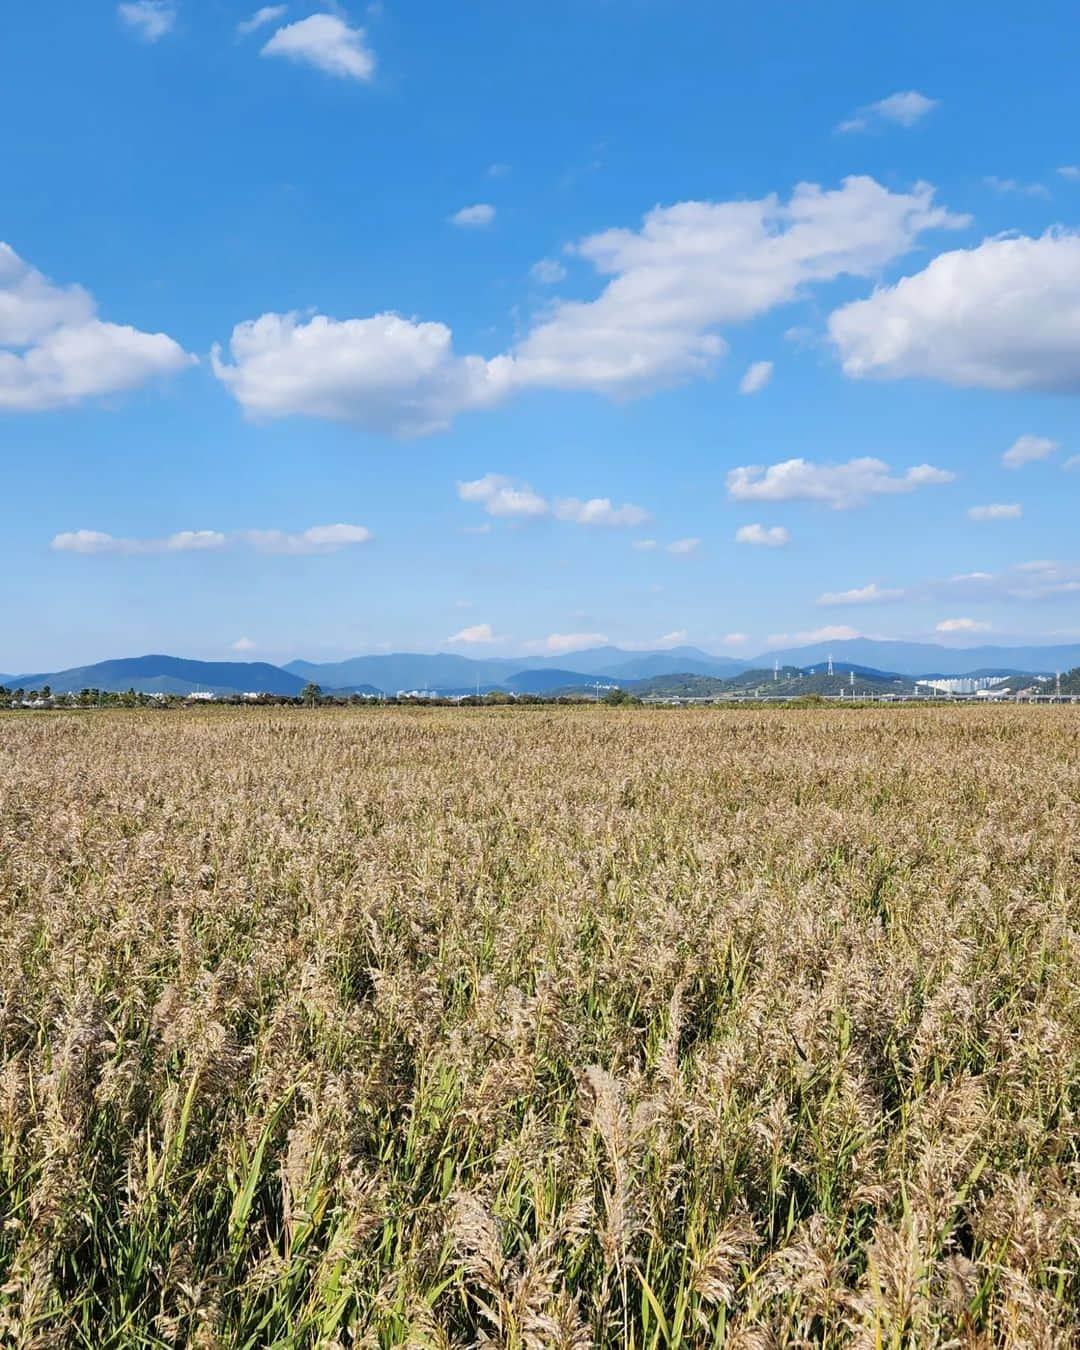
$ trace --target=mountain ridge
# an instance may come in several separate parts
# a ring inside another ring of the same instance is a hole
[[[995,670],[1051,675],[1080,667],[1080,645],[950,648],[935,644],[859,638],[774,649],[748,659],[712,655],[694,646],[633,652],[609,645],[570,653],[480,658],[454,653],[386,653],[321,663],[298,659],[279,666],[264,662],[214,662],[157,654],[115,659],[53,671],[0,677],[0,685],[30,689],[48,684],[57,692],[77,692],[84,687],[184,694],[200,690],[225,694],[256,692],[295,696],[311,681],[329,692],[355,690],[396,694],[399,690],[420,689],[466,692],[478,687],[542,693],[558,686],[555,682],[585,684],[599,679],[622,684],[667,675],[692,675],[723,678],[778,664],[805,670],[832,660],[835,670],[882,678],[950,677]]]

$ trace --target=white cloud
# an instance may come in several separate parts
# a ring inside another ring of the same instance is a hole
[[[739,384],[739,392],[745,395],[756,394],[770,382],[774,367],[772,361],[763,360],[752,363],[745,372]]]
[[[1054,230],[1040,237],[1001,237],[987,240],[974,248],[941,253],[924,270],[833,311],[828,320],[829,334],[842,359],[844,372],[853,377],[937,379],[958,386],[1010,390],[1033,389],[1062,393],[1080,392],[1080,234]]]
[[[985,505],[978,505],[970,507],[967,512],[968,517],[973,521],[986,522],[1020,518],[1022,514],[1022,506],[1018,503],[996,503]]]
[[[184,530],[162,538],[134,538],[116,537],[103,532],[84,529],[57,534],[50,545],[54,550],[86,554],[148,555],[175,552],[197,552],[223,549],[235,545],[246,546],[265,553],[301,554],[334,552],[343,547],[365,542],[371,538],[370,531],[360,526],[336,524],[312,527],[298,534],[291,534],[276,530],[245,530],[232,535],[210,530]]]
[[[1080,564],[1050,560],[1036,560],[1011,566],[998,573],[975,572],[953,576],[945,582],[936,584],[931,589],[940,593],[980,601],[1041,601],[1064,597],[1071,599],[1080,593]]]
[[[782,547],[788,544],[790,540],[789,532],[782,526],[765,527],[758,522],[738,528],[735,533],[735,541],[739,543],[774,548]]]
[[[474,602],[470,600],[462,599],[458,599],[453,606],[456,608],[462,610],[473,608]]]
[[[216,550],[224,547],[227,541],[224,534],[211,530],[182,531],[160,539],[144,539],[117,537],[98,531],[82,529],[57,534],[50,544],[54,550],[84,554],[105,554],[142,555],[158,553]]]
[[[1080,180],[1080,166],[1074,165],[1066,165],[1058,168],[1057,173],[1068,180],[1075,181]]]
[[[1080,470],[1080,455],[1075,455],[1070,457],[1063,463],[1062,468],[1067,471],[1073,471]]]
[[[490,624],[485,623],[467,627],[459,631],[447,639],[447,643],[482,644],[487,644],[496,641]]]
[[[255,650],[257,645],[253,640],[243,635],[231,644],[232,650],[239,652],[249,652]]]
[[[417,323],[387,312],[370,318],[340,321],[317,315],[304,323],[292,314],[269,314],[234,327],[230,344],[232,364],[225,363],[216,345],[211,354],[213,369],[251,417],[279,417],[300,414],[354,422],[371,431],[417,436],[443,428],[462,410],[491,404],[506,390],[505,357],[489,362],[474,356],[454,356],[451,331],[440,323]]]
[[[1002,456],[1002,463],[1006,468],[1017,469],[1030,462],[1046,459],[1059,449],[1059,443],[1051,439],[1030,435],[1021,435]]]
[[[654,551],[658,546],[656,539],[646,538],[644,539],[637,539],[632,542],[632,546],[635,550],[642,551]]]
[[[449,217],[449,222],[459,227],[468,228],[485,228],[493,222],[496,214],[495,208],[491,205],[486,203],[479,203],[462,208]]]
[[[314,67],[330,75],[367,82],[374,78],[375,56],[366,43],[364,29],[351,27],[335,14],[319,13],[279,29],[261,49],[262,56],[279,56]]]
[[[845,509],[861,505],[873,497],[911,492],[920,486],[952,482],[955,476],[951,473],[926,464],[913,467],[894,477],[885,461],[869,457],[863,457],[840,464],[818,464],[798,457],[767,467],[754,465],[737,467],[727,473],[726,482],[729,497],[738,501],[784,501],[797,500],[820,501],[835,509]]]
[[[526,650],[535,651],[541,650],[552,653],[559,654],[608,644],[609,639],[604,633],[552,633],[543,639],[533,640],[523,644]]]
[[[287,4],[275,4],[260,7],[249,19],[239,22],[236,27],[238,35],[245,36],[281,18],[287,10]]]
[[[231,365],[215,356],[214,370],[249,413],[273,417],[297,413],[355,421],[374,430],[416,435],[445,427],[457,413],[488,406],[524,388],[554,388],[628,397],[709,373],[727,348],[717,328],[751,319],[801,297],[810,286],[843,276],[868,277],[910,250],[924,231],[968,223],[934,204],[932,187],[920,183],[909,193],[893,193],[870,178],[856,176],[832,191],[803,183],[786,203],[771,195],[756,201],[686,202],[651,210],[639,230],[613,229],[583,239],[571,250],[610,280],[592,301],[555,301],[512,349],[492,358],[454,355],[451,330],[441,323],[421,323],[390,314],[340,321],[320,315],[301,323],[296,315],[267,314],[234,328]]]
[[[487,176],[491,178],[499,178],[504,176],[510,172],[510,164],[503,162],[492,162],[487,169]]]
[[[0,242],[0,411],[30,412],[71,405],[80,401],[133,389],[155,377],[175,372],[196,361],[164,333],[147,333],[128,326],[107,323],[96,318],[93,298],[80,286],[57,287],[6,245]]]
[[[553,506],[529,485],[500,474],[490,473],[478,479],[457,484],[458,497],[463,501],[480,503],[491,516],[504,517],[537,518],[551,513],[560,521],[591,527],[636,527],[648,521],[650,515],[644,508],[628,503],[616,507],[607,497],[586,500],[570,497],[556,499]]]
[[[587,526],[636,527],[650,520],[649,513],[642,507],[628,503],[616,508],[609,498],[595,498],[585,501],[574,498],[556,499],[554,510],[557,519]]]
[[[725,635],[721,641],[721,645],[727,647],[737,647],[745,645],[749,640],[748,635],[741,632],[733,632]]]
[[[530,275],[535,282],[545,285],[556,284],[567,278],[567,271],[564,265],[557,260],[545,258],[534,263],[530,269]]]
[[[766,640],[766,647],[800,646],[829,641],[838,641],[858,638],[860,635],[858,631],[846,625],[828,625],[816,629],[788,633],[772,634]]]
[[[688,537],[674,541],[667,545],[667,551],[672,554],[679,556],[689,555],[695,553],[698,549],[700,545],[700,539],[696,537]]]
[[[156,42],[173,30],[176,20],[176,6],[173,0],[128,0],[117,5],[117,12],[121,20],[137,33],[142,40],[151,43]]]
[[[249,530],[242,533],[241,539],[257,551],[270,554],[298,555],[336,552],[344,547],[365,543],[371,539],[371,532],[363,526],[340,524],[311,527],[299,533],[289,533],[274,529],[268,530]]]
[[[989,175],[984,178],[984,183],[999,194],[1046,198],[1050,195],[1046,187],[1038,183],[1025,184],[1012,178],[1000,178],[993,175]]]
[[[461,527],[460,532],[465,534],[478,535],[488,535],[492,533],[493,528],[490,523],[484,523],[474,526],[465,526]]]
[[[862,587],[839,592],[826,592],[819,596],[816,603],[822,606],[855,605],[895,601],[905,597],[905,590],[897,588],[882,588],[875,583],[871,583]]]
[[[688,635],[687,630],[676,630],[666,634],[661,637],[656,645],[660,647],[669,647],[682,645],[686,642]]]
[[[463,501],[480,503],[488,514],[497,517],[514,517],[535,518],[548,514],[549,506],[546,500],[525,483],[518,482],[501,474],[489,473],[476,480],[457,483],[458,497]]]
[[[931,99],[917,91],[912,90],[895,93],[873,103],[861,107],[853,117],[839,124],[837,130],[847,133],[867,130],[883,122],[890,123],[907,128],[913,126],[939,105],[937,100]]]
[[[979,633],[991,631],[992,625],[986,622],[979,621],[966,617],[945,619],[935,625],[935,631],[942,633]]]

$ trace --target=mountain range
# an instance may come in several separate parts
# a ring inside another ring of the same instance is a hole
[[[118,659],[58,671],[0,676],[0,684],[10,688],[38,689],[47,684],[57,693],[76,692],[84,688],[182,694],[201,691],[222,695],[256,692],[295,696],[311,681],[327,691],[394,694],[401,690],[431,690],[450,694],[500,689],[521,693],[540,693],[602,681],[614,685],[676,674],[726,679],[751,670],[781,666],[805,670],[833,662],[834,671],[881,679],[982,674],[1052,674],[1080,667],[1080,644],[1048,646],[948,648],[934,644],[858,638],[779,649],[744,660],[714,655],[690,646],[636,653],[608,645],[567,654],[513,658],[473,658],[453,653],[402,653],[362,656],[329,664],[295,660],[281,667],[263,662],[216,662],[191,660],[160,654]]]

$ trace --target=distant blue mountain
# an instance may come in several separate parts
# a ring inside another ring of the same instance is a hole
[[[0,676],[0,685],[31,690],[47,684],[58,693],[90,688],[183,694],[201,690],[225,695],[252,691],[294,696],[310,681],[328,691],[395,694],[400,690],[428,689],[451,694],[495,689],[539,693],[601,681],[623,684],[670,675],[728,678],[752,669],[771,669],[774,664],[816,670],[832,658],[835,672],[871,678],[945,676],[991,671],[1048,675],[1080,668],[1080,644],[1052,646],[949,648],[934,644],[858,638],[779,649],[745,660],[712,655],[692,646],[632,653],[611,645],[557,656],[532,656],[521,658],[474,658],[454,653],[399,653],[363,656],[328,664],[296,660],[281,668],[262,662],[213,662],[189,660],[160,654],[114,660],[60,671]]]
[[[854,663],[865,668],[893,671],[906,676],[923,676],[933,672],[946,676],[964,675],[981,668],[1004,668],[1027,673],[1052,673],[1069,670],[1080,665],[1080,644],[1049,646],[947,648],[936,644],[857,638],[777,649],[758,659],[754,664],[771,665],[774,661],[806,667],[825,661],[832,655],[834,662]]]
[[[201,690],[224,695],[249,692],[295,695],[301,691],[306,680],[265,662],[210,662],[190,660],[164,655],[148,655],[107,661],[57,672],[27,674],[10,677],[7,687],[40,688],[47,684],[56,693],[77,692],[84,688],[96,688],[108,691],[123,691],[133,687],[137,692],[183,694]]]

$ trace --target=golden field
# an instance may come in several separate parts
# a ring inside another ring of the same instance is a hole
[[[782,710],[590,709],[222,710],[0,715],[0,1341],[13,1346],[634,1346],[1050,1347],[1076,1344],[1080,1301],[1080,709],[991,707]]]

